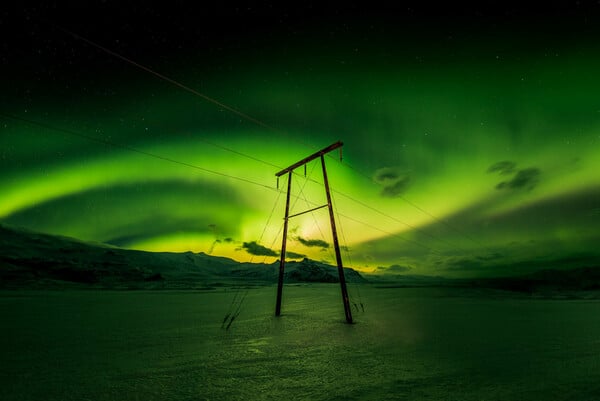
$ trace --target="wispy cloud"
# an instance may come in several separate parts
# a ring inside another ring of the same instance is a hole
[[[521,189],[530,190],[537,186],[541,173],[540,169],[533,167],[517,170],[516,169],[516,163],[511,161],[500,161],[490,166],[487,170],[488,173],[498,173],[503,176],[514,175],[513,178],[507,181],[502,181],[496,185],[496,189],[501,190],[517,190]]]
[[[325,241],[318,239],[306,239],[299,236],[295,238],[295,239],[305,246],[310,247],[314,247],[329,248],[330,244]]]
[[[506,175],[511,174],[515,172],[516,164],[515,162],[509,161],[501,161],[494,164],[488,168],[487,172],[490,173],[498,172],[502,175]]]
[[[255,241],[249,242],[244,242],[242,247],[247,252],[253,255],[262,256],[272,256],[276,257],[280,255],[271,249],[270,249],[259,244]]]
[[[405,192],[410,183],[410,176],[406,173],[401,172],[398,168],[389,167],[385,167],[375,171],[374,178],[375,182],[381,184],[383,188],[380,193],[382,197],[395,197]]]
[[[530,190],[537,186],[541,172],[538,168],[526,168],[528,169],[519,170],[512,180],[502,182],[496,185],[496,189],[511,189],[515,190],[522,189]]]

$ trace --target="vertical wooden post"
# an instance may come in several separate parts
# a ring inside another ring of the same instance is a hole
[[[346,321],[351,324],[353,322],[345,278],[341,256],[336,227],[332,203],[325,162],[323,153],[320,155],[323,173],[324,184],[326,192],[332,232],[337,265],[340,283]]]
[[[279,317],[281,313],[282,291],[283,287],[284,271],[285,264],[286,248],[288,225],[289,216],[290,196],[291,191],[292,171],[289,171],[288,176],[288,180],[284,224],[282,245],[279,272],[277,294],[275,315]]]

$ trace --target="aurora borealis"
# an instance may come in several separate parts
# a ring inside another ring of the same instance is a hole
[[[344,141],[342,164],[335,153],[326,161],[343,242],[345,263],[361,271],[456,276],[485,276],[524,273],[543,268],[595,266],[600,263],[600,74],[600,44],[594,9],[568,13],[561,9],[534,16],[527,13],[490,17],[491,10],[433,18],[420,11],[400,11],[397,20],[382,10],[375,15],[329,10],[319,17],[270,9],[279,16],[270,18],[265,10],[209,9],[202,16],[184,16],[184,9],[133,9],[99,5],[91,10],[73,10],[80,18],[67,17],[61,8],[46,6],[1,15],[4,21],[14,19],[13,35],[3,43],[2,107],[0,111],[0,223],[134,249],[182,252],[204,252],[243,261],[274,261],[279,251],[286,182],[276,185],[275,172],[338,140]],[[288,249],[296,256],[334,262],[325,209],[292,219]],[[320,166],[313,163],[293,177],[293,213],[324,204]],[[60,29],[68,29],[268,125],[254,123],[87,44]]]

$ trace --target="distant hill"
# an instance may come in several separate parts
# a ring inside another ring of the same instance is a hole
[[[412,287],[443,287],[450,286],[454,281],[454,280],[439,276],[418,275],[412,274],[397,274],[375,273],[365,274],[365,275],[369,282],[379,287],[391,288]]]
[[[595,266],[593,267],[584,267],[566,270],[559,270],[547,269],[523,276],[495,278],[475,279],[467,280],[465,285],[473,287],[480,287],[500,289],[512,291],[532,293],[571,291],[595,291],[600,290],[600,267]]]
[[[190,252],[182,253],[157,253],[122,249],[102,244],[87,243],[71,238],[49,235],[0,225],[0,288],[39,288],[73,286],[82,286],[104,288],[198,288],[231,284],[242,285],[270,284],[277,281],[279,264],[240,263],[231,259]],[[299,262],[286,262],[285,282],[338,282],[337,267],[305,259]],[[345,276],[348,282],[361,282],[366,281],[356,270],[345,268]]]
[[[211,288],[227,285],[269,285],[277,282],[279,261],[271,264],[251,263],[241,263],[228,258],[190,252],[182,253],[157,253],[122,249],[99,243],[89,243],[70,238],[39,233],[0,224],[0,288],[63,288],[67,287],[88,288],[140,289],[181,288]],[[367,275],[369,282],[377,286],[392,287],[449,287],[488,288],[528,293],[583,291],[600,291],[600,267],[591,266],[567,270],[542,270],[528,275],[496,278],[446,279],[442,277],[411,275]],[[339,281],[336,267],[308,259],[286,262],[285,283],[317,282],[334,283]],[[344,268],[346,280],[353,283],[368,282],[362,275],[350,268]]]
[[[378,287],[444,287],[467,288],[483,288],[533,294],[588,291],[600,291],[600,267],[582,267],[565,270],[545,269],[530,274],[518,276],[478,278],[446,278],[438,276],[404,275],[399,274],[391,275],[367,275],[369,282]]]

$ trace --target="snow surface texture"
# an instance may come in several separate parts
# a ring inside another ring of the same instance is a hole
[[[2,326],[0,373],[3,400],[400,400],[591,400],[600,398],[600,301],[537,299],[495,290],[444,288],[379,288],[354,284],[349,286],[351,298],[363,300],[366,312],[354,312],[356,324],[345,324],[339,288],[337,284],[301,284],[284,286],[283,316],[274,318],[275,286],[248,290],[231,288],[214,291],[0,291],[0,319]],[[240,314],[228,331],[220,328],[224,315],[245,292]]]

